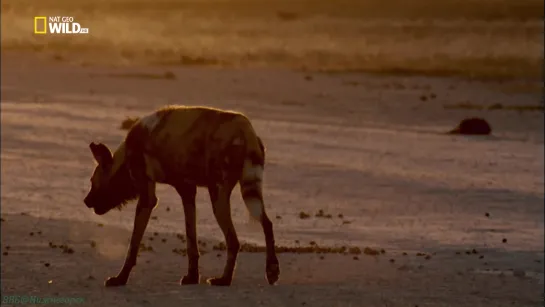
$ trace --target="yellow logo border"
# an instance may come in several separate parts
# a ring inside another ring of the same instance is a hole
[[[47,34],[47,17],[39,16],[41,17],[34,17],[34,34]],[[41,21],[39,20],[43,20],[44,30],[42,31],[38,31],[38,21]]]

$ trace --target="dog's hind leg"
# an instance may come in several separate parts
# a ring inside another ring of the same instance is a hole
[[[208,279],[208,283],[215,286],[227,286],[231,285],[233,277],[240,245],[231,217],[231,211],[230,198],[232,190],[236,184],[229,183],[224,185],[214,186],[210,186],[209,189],[210,198],[213,206],[213,211],[216,219],[224,235],[226,242],[228,255],[222,276]]]
[[[200,280],[199,269],[199,253],[197,241],[196,218],[196,198],[197,188],[193,185],[180,185],[175,188],[181,197],[184,209],[186,234],[187,240],[188,268],[188,273],[181,280],[180,285],[198,284]]]

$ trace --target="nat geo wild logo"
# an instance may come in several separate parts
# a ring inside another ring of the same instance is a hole
[[[66,16],[38,16],[34,18],[34,34],[89,34],[89,29],[81,26],[78,22],[74,22],[74,17]]]

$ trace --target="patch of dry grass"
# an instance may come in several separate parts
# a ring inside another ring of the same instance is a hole
[[[518,1],[508,0],[447,0],[443,1],[421,0],[410,1],[392,0],[382,1],[330,0],[266,0],[260,1],[238,0],[159,0],[155,1],[131,0],[97,0],[93,1],[47,0],[2,0],[2,50],[33,50],[68,59],[75,57],[88,63],[104,62],[133,64],[138,63],[175,65],[252,66],[279,66],[305,70],[334,72],[357,71],[394,74],[452,75],[477,78],[541,78],[542,63],[543,1],[535,0]],[[33,16],[72,16],[84,27],[89,27],[89,35],[83,36],[32,35]]]
[[[487,105],[477,104],[470,102],[459,102],[461,103],[443,105],[445,109],[473,110],[498,110],[517,111],[521,112],[526,111],[535,111],[544,112],[545,108],[543,104],[529,105],[505,105],[498,103]]]
[[[496,84],[493,89],[509,94],[544,94],[544,82],[530,82],[532,83],[524,82],[513,82],[511,83],[506,83]]]
[[[162,74],[146,73],[134,73],[114,74],[110,74],[107,76],[111,77],[126,78],[147,79],[161,79],[172,80],[176,79],[176,75],[173,73],[169,71],[166,72]]]

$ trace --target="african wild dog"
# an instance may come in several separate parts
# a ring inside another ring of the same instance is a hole
[[[88,208],[93,208],[96,214],[102,215],[114,208],[120,209],[128,202],[138,198],[132,236],[124,264],[117,276],[111,277],[105,282],[105,286],[118,286],[126,284],[132,269],[136,264],[138,250],[152,211],[157,205],[158,200],[155,192],[156,182],[173,186],[180,196],[184,207],[188,260],[188,273],[179,281],[182,285],[199,283],[200,278],[198,262],[199,258],[196,229],[196,206],[195,202],[197,187],[207,187],[215,217],[225,237],[228,252],[228,256],[222,277],[208,279],[210,285],[229,286],[232,281],[240,244],[231,219],[230,197],[235,185],[239,182],[244,202],[252,217],[261,222],[266,242],[266,277],[270,285],[276,283],[279,277],[279,263],[275,252],[273,226],[264,209],[262,190],[262,180],[265,156],[265,149],[248,118],[244,114],[204,107],[168,106],[140,119],[132,127],[113,155],[105,144],[90,143],[90,149],[98,164],[91,178],[91,189],[83,201]]]

